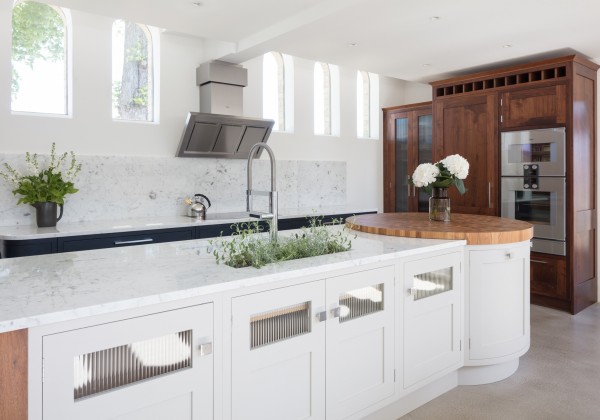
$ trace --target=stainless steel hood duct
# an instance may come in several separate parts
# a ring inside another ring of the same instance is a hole
[[[247,84],[247,70],[241,66],[223,62],[215,61],[200,65],[196,71],[197,83],[200,87],[200,108],[202,112],[189,112],[176,157],[202,157],[247,159],[250,150],[254,144],[262,142],[266,143],[274,125],[274,120],[242,117],[243,103],[243,89]],[[255,157],[259,156],[262,149],[260,147]]]

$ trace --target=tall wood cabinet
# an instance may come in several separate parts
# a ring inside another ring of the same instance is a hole
[[[497,106],[496,94],[491,93],[476,94],[437,100],[434,104],[434,160],[438,161],[449,155],[460,154],[470,162],[469,175],[465,181],[465,186],[468,192],[462,196],[454,187],[449,190],[452,206],[452,212],[489,215],[499,215],[498,206],[498,165]]]
[[[433,92],[432,111],[432,154],[422,161],[420,153],[418,115],[429,107],[429,103],[424,103],[384,109],[384,212],[427,210],[426,195],[420,207],[416,198],[418,194],[406,181],[418,163],[438,161],[448,155],[458,153],[470,162],[470,173],[465,182],[467,193],[462,196],[454,189],[450,190],[453,213],[465,213],[501,216],[500,140],[502,132],[562,127],[566,128],[566,256],[531,252],[531,302],[576,313],[597,301],[596,256],[596,90],[597,65],[576,55],[572,55],[453,78],[432,83]]]
[[[531,253],[531,302],[576,313],[597,301],[596,255],[596,77],[598,66],[578,56],[573,55],[464,76],[433,83],[434,159],[438,160],[451,153],[459,153],[469,160],[471,167],[466,186],[469,190],[462,199],[455,193],[452,197],[452,212],[489,214],[500,216],[499,165],[500,154],[499,141],[502,132],[561,127],[566,128],[566,257],[536,252]]]
[[[411,185],[408,181],[417,166],[421,163],[432,162],[432,102],[425,102],[416,104],[392,107],[383,109],[384,153],[384,212],[419,211],[428,211],[428,195]]]

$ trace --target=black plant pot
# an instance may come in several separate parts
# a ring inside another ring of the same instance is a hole
[[[63,212],[63,205],[52,202],[38,202],[31,205],[36,208],[36,219],[38,227],[52,227],[56,226],[57,222],[62,218]],[[60,206],[60,213],[57,218],[57,207]]]

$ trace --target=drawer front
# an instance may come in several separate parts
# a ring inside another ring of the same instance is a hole
[[[531,289],[531,293],[559,299],[569,299],[569,294],[566,267],[566,258],[562,256],[556,256],[547,254],[531,253],[530,267]]]
[[[59,238],[59,242],[58,246],[59,252],[66,252],[129,246],[175,241],[189,240],[193,239],[193,232],[191,228],[188,229],[174,229],[158,231],[137,232],[133,234],[130,232],[120,234],[100,235],[95,235],[80,237]]]
[[[28,256],[57,253],[57,238],[51,238],[49,239],[23,240],[6,240],[0,241],[0,258],[8,258]]]

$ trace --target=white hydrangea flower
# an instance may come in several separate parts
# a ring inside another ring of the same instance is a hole
[[[451,174],[455,176],[459,179],[464,179],[468,176],[469,168],[469,164],[467,160],[463,157],[457,154],[456,154],[445,157],[441,162],[448,170]]]
[[[418,165],[412,176],[412,180],[415,186],[420,188],[425,187],[432,183],[436,181],[436,177],[440,174],[439,168],[433,164],[429,163],[425,163]]]

